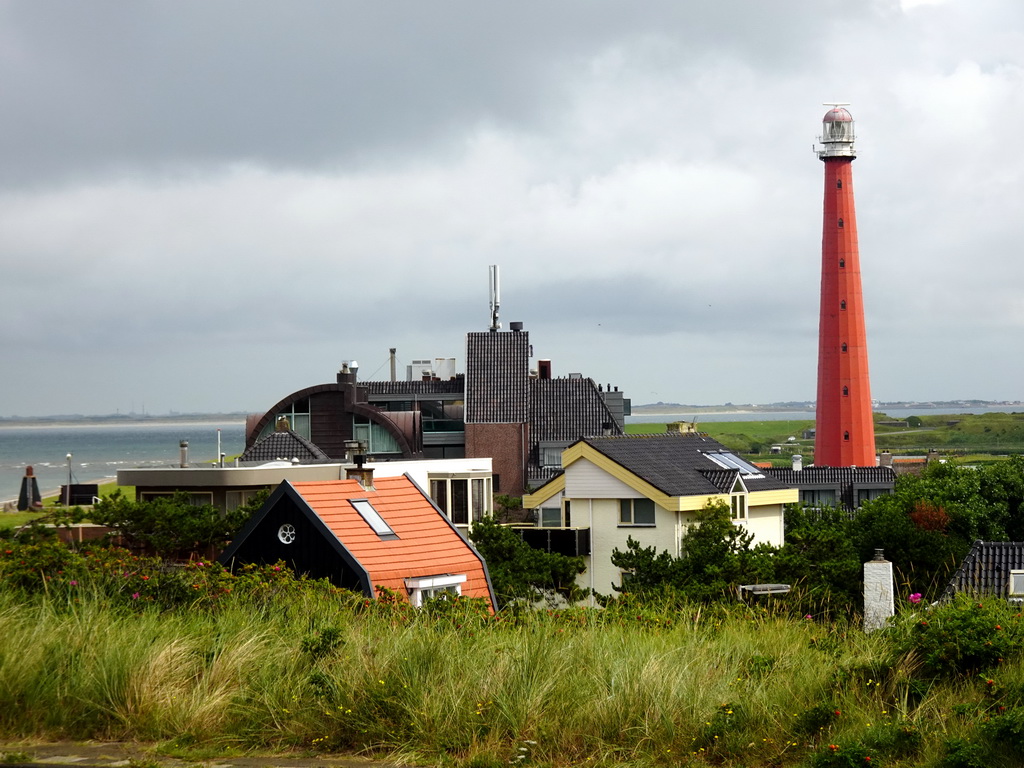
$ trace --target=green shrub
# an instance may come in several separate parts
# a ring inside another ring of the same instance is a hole
[[[898,653],[914,652],[920,661],[924,674],[935,677],[944,677],[974,673],[993,667],[1019,652],[1020,626],[1019,614],[1015,615],[1006,604],[994,599],[983,604],[959,595],[955,600],[908,618],[903,627],[903,632],[896,644]]]
[[[810,768],[862,768],[873,763],[874,752],[862,744],[858,743],[846,743],[842,744],[827,744],[812,754],[809,761]]]

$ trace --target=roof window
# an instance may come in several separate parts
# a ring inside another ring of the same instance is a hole
[[[350,500],[350,503],[375,533],[383,539],[397,539],[398,537],[387,523],[381,516],[368,500],[363,499],[359,500]]]
[[[707,452],[703,455],[723,469],[729,469],[738,470],[742,476],[750,478],[763,478],[764,476],[762,472],[748,462],[729,452],[721,451],[723,452]]]

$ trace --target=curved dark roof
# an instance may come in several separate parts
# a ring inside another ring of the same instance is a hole
[[[330,457],[308,439],[289,429],[270,433],[243,452],[239,461],[248,462],[257,462],[298,459],[303,464],[331,461]]]

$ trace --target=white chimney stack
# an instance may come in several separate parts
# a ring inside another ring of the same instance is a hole
[[[894,602],[893,569],[892,563],[884,559],[882,549],[876,549],[874,559],[864,564],[863,568],[864,590],[864,631],[868,632],[885,627],[889,618],[895,614]]]

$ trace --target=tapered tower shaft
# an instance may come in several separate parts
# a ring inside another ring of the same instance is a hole
[[[823,123],[822,148],[818,153],[825,167],[816,424],[814,464],[820,466],[874,466],[875,446],[864,313],[851,162],[855,159],[853,120],[847,110],[837,106],[826,114]]]

